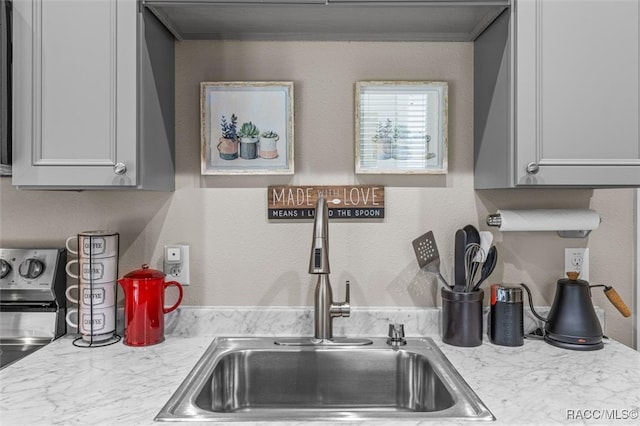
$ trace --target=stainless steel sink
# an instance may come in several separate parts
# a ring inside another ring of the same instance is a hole
[[[494,420],[493,416],[430,338],[407,338],[407,345],[394,348],[386,344],[385,339],[371,339],[373,343],[367,346],[276,346],[274,338],[216,338],[178,389],[156,417],[159,421],[194,420],[210,421],[305,420],[334,421],[338,420],[411,419],[463,419]]]

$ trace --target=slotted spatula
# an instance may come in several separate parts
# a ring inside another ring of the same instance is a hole
[[[428,231],[428,232],[413,240],[412,244],[414,249],[419,266],[422,270],[425,266],[427,271],[434,273],[438,276],[442,284],[451,289],[451,287],[441,274],[440,269],[440,260],[437,245],[432,231]]]

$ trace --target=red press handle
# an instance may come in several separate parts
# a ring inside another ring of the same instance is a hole
[[[167,281],[164,285],[164,287],[165,291],[168,287],[173,286],[177,287],[179,291],[179,296],[177,301],[174,305],[169,308],[167,308],[163,307],[163,311],[165,314],[170,312],[176,309],[180,304],[182,300],[183,296],[183,289],[180,283],[176,281],[172,281],[168,282]]]

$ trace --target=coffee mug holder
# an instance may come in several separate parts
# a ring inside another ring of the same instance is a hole
[[[117,343],[121,340],[121,336],[117,332],[117,326],[110,332],[102,334],[94,334],[94,307],[92,302],[89,306],[89,314],[92,319],[90,323],[89,335],[82,335],[76,338],[72,341],[73,345],[77,347],[88,348],[108,346]],[[93,252],[90,248],[87,256],[82,253],[78,249],[78,259],[88,260],[91,266],[94,262]],[[117,319],[118,285],[114,283],[115,289],[113,309],[113,318]],[[89,278],[87,282],[89,287],[89,294],[93,294],[94,284],[93,274],[89,273]],[[78,299],[81,299],[80,278],[78,278],[78,290],[79,294]],[[80,306],[78,303],[78,326],[80,326]],[[118,263],[116,259],[115,266],[116,270],[115,275],[117,278],[117,274]],[[118,239],[118,247],[116,251],[116,258],[119,251],[119,237]],[[82,276],[82,271],[79,271],[79,276]],[[78,327],[78,333],[80,333],[80,327]],[[92,243],[88,246],[92,248]],[[87,238],[86,234],[84,237]]]
[[[93,332],[89,337],[89,341],[85,340],[82,336],[75,338],[72,342],[74,346],[79,347],[87,348],[108,346],[117,343],[121,340],[121,336],[114,330],[111,334],[111,336],[104,340],[102,335],[99,341],[94,340]],[[114,306],[114,310],[117,308]]]
[[[86,340],[87,337],[81,336],[75,338],[72,342],[74,346],[79,347],[87,348],[108,346],[117,343],[121,340],[121,336],[117,332],[115,328],[113,332],[102,334],[104,335],[94,335],[94,321],[91,321],[90,334],[87,338],[90,340]],[[114,312],[114,318],[116,318],[117,312],[117,304],[114,304],[113,308]],[[90,316],[94,318],[93,305],[90,308]],[[93,288],[93,283],[89,282],[90,291],[92,292]],[[116,285],[116,290],[115,294],[117,301],[118,290]],[[111,335],[105,338],[105,334],[109,334]],[[101,338],[96,340],[98,336]]]

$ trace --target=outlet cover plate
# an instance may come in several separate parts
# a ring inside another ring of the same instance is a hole
[[[589,248],[565,248],[565,262],[564,266],[565,272],[565,277],[567,272],[580,272],[579,279],[589,281]]]
[[[189,262],[190,258],[189,245],[174,244],[174,245],[165,245],[163,268],[167,281],[177,281],[182,285],[190,285],[190,268]]]

